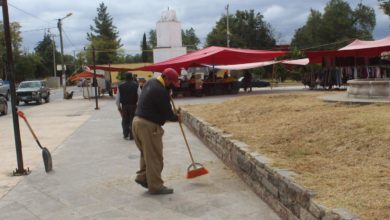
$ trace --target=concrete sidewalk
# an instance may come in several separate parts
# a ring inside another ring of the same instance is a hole
[[[27,115],[36,129],[42,144],[50,149],[52,154],[54,171],[49,174],[45,174],[39,149],[35,147],[32,151],[37,152],[30,167],[33,171],[30,175],[22,177],[0,177],[0,181],[12,178],[16,179],[17,184],[10,184],[0,199],[0,219],[190,219],[256,219],[273,220],[279,219],[273,211],[259,198],[201,142],[186,129],[187,134],[195,159],[210,170],[208,175],[189,180],[185,178],[190,160],[177,122],[165,124],[164,147],[165,165],[163,175],[166,185],[174,188],[175,194],[152,196],[133,181],[138,167],[139,152],[133,141],[122,139],[120,119],[113,100],[107,98],[100,101],[100,111],[93,110],[93,103],[86,100],[77,100],[45,104],[30,110]],[[44,106],[58,110],[56,113],[45,113]],[[178,99],[177,105],[189,102],[185,99]],[[60,130],[53,130],[53,123],[58,127],[65,126]],[[12,154],[6,156],[15,159],[15,149]],[[52,124],[44,124],[42,120],[50,120]],[[29,139],[27,143],[33,145],[33,140]],[[9,145],[14,147],[12,138]],[[23,135],[29,135],[25,129]]]

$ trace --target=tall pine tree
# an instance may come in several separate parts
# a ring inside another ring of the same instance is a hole
[[[90,43],[89,48],[90,50],[94,46],[97,52],[96,55],[96,63],[101,64],[114,63],[118,61],[120,57],[119,56],[118,51],[122,46],[120,38],[118,37],[119,33],[116,29],[116,26],[113,25],[113,19],[107,11],[107,8],[102,1],[97,9],[98,15],[94,19],[95,26],[93,27],[91,24],[90,28],[91,32],[87,34],[87,38]],[[91,62],[90,55],[88,58],[89,62]]]
[[[149,59],[148,58],[148,54],[149,48],[147,44],[146,35],[144,32],[143,37],[143,38],[141,46],[141,50],[142,50],[141,52],[142,62],[146,63],[146,61],[147,63]]]
[[[149,32],[148,41],[148,45],[152,48],[158,47],[157,46],[157,41],[156,30],[152,29]]]
[[[45,33],[42,41],[38,42],[37,46],[34,49],[36,53],[40,56],[42,65],[40,68],[42,69],[41,76],[38,77],[54,76],[54,69],[53,64],[54,60],[54,56],[57,61],[59,61],[59,52],[57,52],[55,48],[55,44],[51,37],[50,33]],[[53,57],[53,53],[54,51],[54,55]]]

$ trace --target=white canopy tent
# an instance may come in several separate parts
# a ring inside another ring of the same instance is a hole
[[[305,59],[290,60],[272,61],[268,61],[249,63],[240,64],[230,65],[217,65],[213,66],[209,65],[203,65],[205,66],[212,67],[216,69],[233,70],[240,70],[256,68],[266,66],[275,64],[280,63],[290,65],[306,65],[309,63],[309,59],[307,58],[303,58]]]

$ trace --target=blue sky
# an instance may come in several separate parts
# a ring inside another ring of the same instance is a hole
[[[264,15],[264,19],[272,26],[275,31],[278,43],[289,43],[296,29],[304,25],[306,21],[311,8],[322,12],[328,0],[233,0],[229,1],[217,0],[199,0],[195,1],[181,0],[150,0],[146,1],[132,0],[105,0],[101,1],[89,0],[33,0],[29,1],[23,0],[8,0],[9,6],[10,21],[17,21],[22,25],[23,49],[27,51],[32,51],[39,41],[43,39],[44,32],[49,29],[56,37],[57,47],[59,44],[59,33],[57,27],[57,19],[63,17],[70,12],[74,15],[63,20],[64,40],[65,53],[71,54],[79,52],[87,44],[86,35],[96,16],[99,3],[104,2],[108,9],[109,14],[113,17],[113,22],[118,31],[126,53],[138,53],[143,33],[155,28],[157,22],[162,12],[168,8],[175,10],[183,29],[194,28],[198,37],[204,42],[207,35],[215,24],[226,11],[225,6],[229,3],[229,12],[233,13],[237,10],[247,10],[252,9]],[[349,0],[349,4],[354,9],[359,2],[375,8],[377,25],[374,31],[374,38],[379,39],[390,35],[390,19],[379,8],[377,0]]]

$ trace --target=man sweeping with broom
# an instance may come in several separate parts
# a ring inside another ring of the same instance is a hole
[[[170,102],[170,95],[168,89],[171,84],[177,87],[179,86],[178,74],[173,68],[167,68],[162,73],[162,75],[157,78],[151,79],[144,85],[142,92],[139,98],[135,115],[132,126],[132,130],[135,142],[141,153],[140,160],[140,169],[137,173],[135,182],[148,189],[151,194],[169,194],[173,193],[173,189],[165,186],[161,176],[163,168],[163,147],[162,138],[164,131],[161,126],[165,124],[166,121],[177,121],[181,119],[178,114],[173,112]]]

